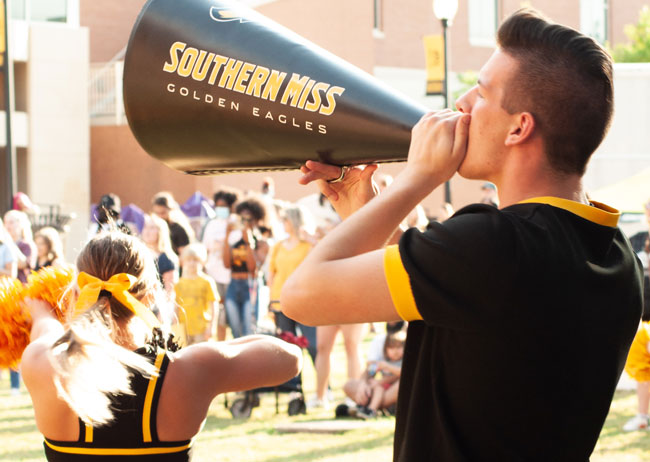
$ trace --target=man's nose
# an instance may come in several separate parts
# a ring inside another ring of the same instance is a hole
[[[456,102],[456,106],[457,110],[463,113],[471,113],[472,103],[473,97],[472,97],[474,90],[475,92],[476,87],[469,90],[460,97]]]

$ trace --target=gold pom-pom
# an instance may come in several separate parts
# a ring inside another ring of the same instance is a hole
[[[32,298],[40,299],[49,303],[54,309],[54,313],[60,322],[64,323],[68,314],[72,308],[73,294],[70,287],[74,279],[75,273],[73,268],[69,267],[55,267],[49,266],[31,274],[28,278],[26,289],[26,296]]]
[[[53,308],[53,312],[60,321],[64,322],[72,309],[73,295],[69,289],[74,277],[74,272],[73,268],[53,267],[47,267],[29,276],[27,285],[23,286],[19,280],[6,278],[0,279],[0,368],[16,368],[24,350],[29,343],[32,321],[30,315],[23,307],[23,301],[25,297],[40,299],[49,303]]]
[[[22,301],[24,297],[24,287],[18,279],[2,278],[0,280],[0,368],[16,368],[24,350],[29,343],[29,338],[31,327],[31,318],[27,312],[22,309]]]

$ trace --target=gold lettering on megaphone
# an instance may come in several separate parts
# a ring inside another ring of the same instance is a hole
[[[210,66],[215,56],[215,53],[211,53],[207,54],[207,60],[206,57],[206,52],[202,50],[200,53],[192,73],[192,78],[197,81],[203,81],[208,73]]]
[[[269,69],[261,66],[257,66],[250,81],[246,90],[246,94],[261,98],[261,92],[263,84],[267,81],[270,73]]]
[[[276,70],[272,70],[270,75],[265,83],[261,83],[264,88],[262,95],[262,99],[269,100],[275,102],[281,86],[287,74]]]
[[[281,103],[286,105],[289,99],[291,99],[290,105],[293,107],[296,107],[300,96],[305,88],[306,85],[310,80],[308,76],[300,77],[300,75],[294,73],[291,78],[285,90],[281,100]]]
[[[285,82],[287,73],[229,57],[187,46],[184,42],[176,41],[170,47],[170,62],[164,62],[163,71],[176,74],[185,78],[190,77],[199,82],[204,81],[209,73],[208,84],[247,95],[275,102],[282,86]],[[341,96],[346,89],[323,82],[317,82],[309,77],[293,73],[285,88],[279,103],[328,116],[334,113],[336,106],[336,97]]]
[[[225,66],[220,80],[218,86],[230,90],[232,90],[235,80],[243,64],[243,61],[237,60],[230,58]]]

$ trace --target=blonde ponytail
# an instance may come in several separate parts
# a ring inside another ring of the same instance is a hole
[[[130,379],[133,372],[152,377],[156,372],[154,366],[143,357],[116,344],[111,335],[110,304],[105,298],[72,322],[64,334],[53,346],[51,352],[52,363],[55,369],[55,385],[60,396],[85,423],[95,426],[105,425],[113,419],[110,396],[120,394],[133,394],[130,384]]]

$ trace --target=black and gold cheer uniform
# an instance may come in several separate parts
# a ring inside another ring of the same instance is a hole
[[[500,210],[486,205],[470,205],[427,232],[407,231],[398,245],[387,248],[385,256],[386,277],[395,306],[402,317],[410,321],[400,384],[394,451],[395,461],[511,461],[588,461],[603,425],[641,315],[641,267],[628,242],[617,227],[618,212],[601,204],[591,206],[556,198],[538,198]]]
[[[157,377],[147,378],[135,372],[131,383],[134,395],[120,395],[112,399],[115,420],[106,426],[94,429],[79,420],[80,430],[79,440],[75,442],[63,442],[51,440],[46,438],[44,444],[47,460],[51,462],[88,461],[92,460],[107,461],[122,461],[129,460],[166,462],[187,461],[191,460],[191,449],[192,441],[162,442],[158,439],[156,424],[157,409],[162,387],[169,362],[169,358],[164,350],[156,351],[150,346],[135,351],[152,361],[159,372]]]

